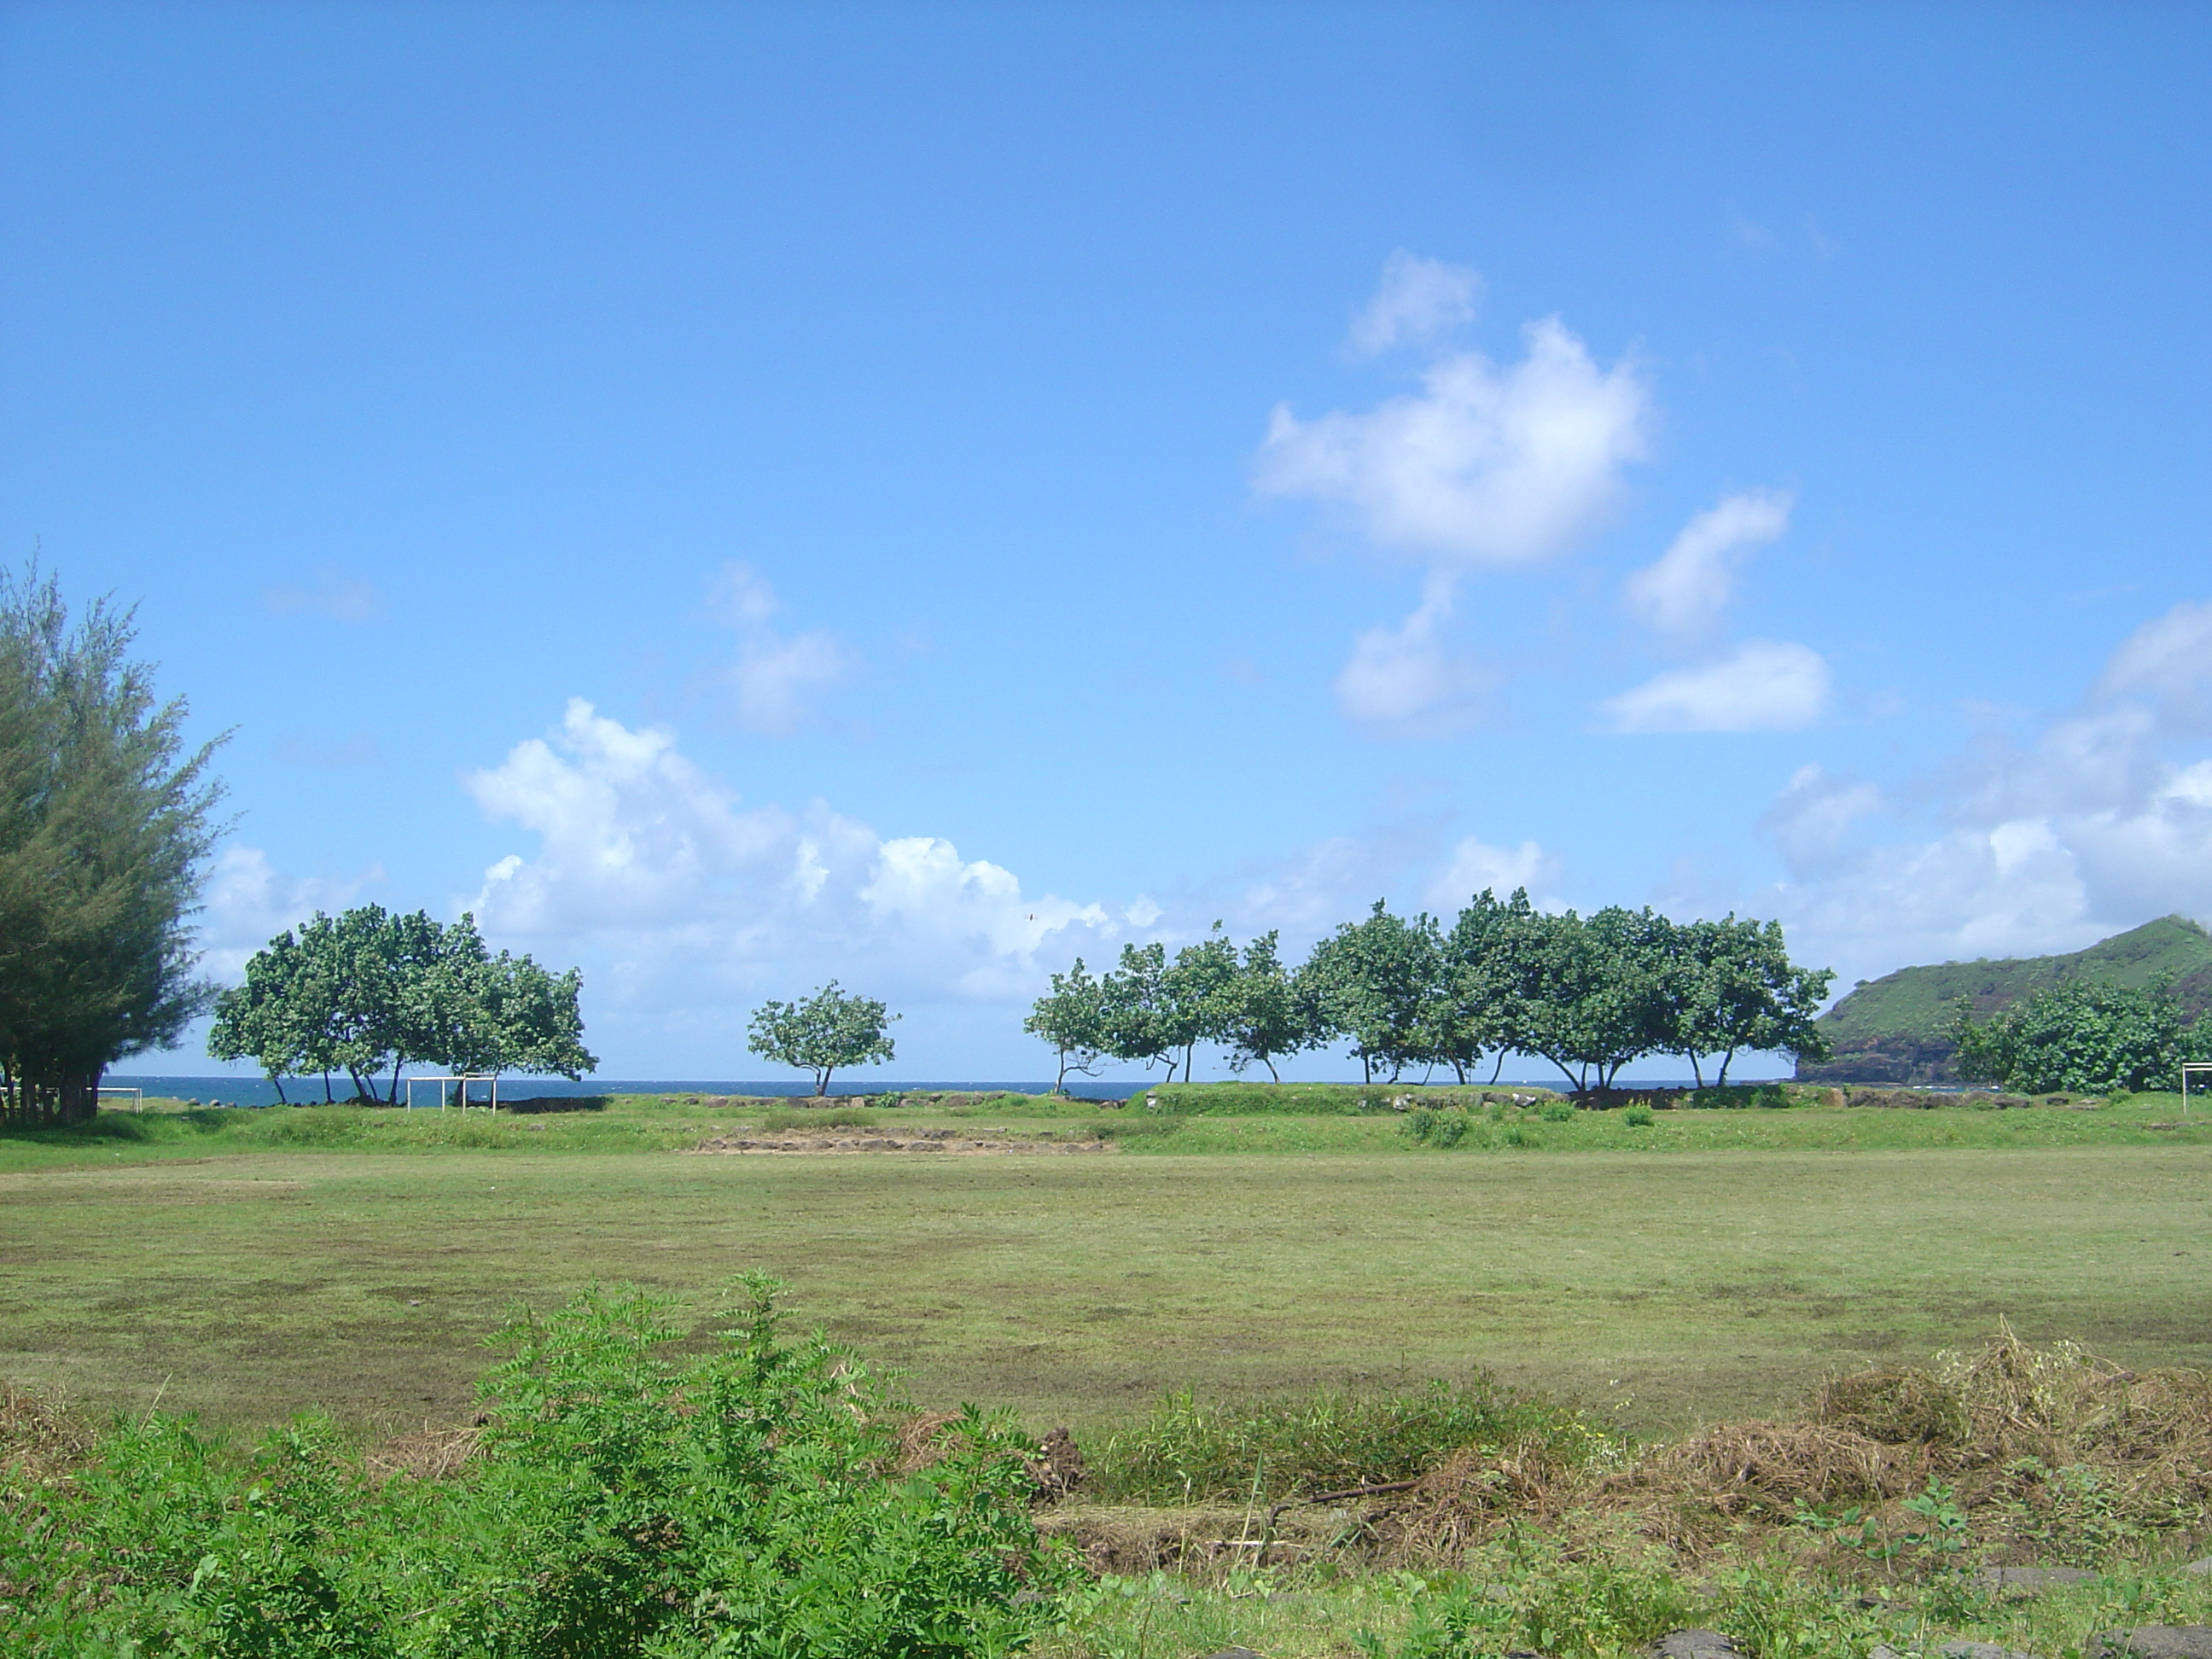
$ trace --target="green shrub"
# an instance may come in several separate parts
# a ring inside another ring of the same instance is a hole
[[[1540,1108],[1540,1115],[1545,1122],[1563,1123],[1573,1121],[1577,1109],[1571,1102],[1563,1097],[1554,1097],[1546,1101]]]
[[[1463,1109],[1424,1106],[1409,1112],[1399,1132],[1419,1143],[1448,1148],[1458,1146],[1466,1138],[1473,1121],[1470,1113]]]
[[[586,1293],[547,1319],[517,1318],[502,1334],[509,1356],[485,1378],[488,1423],[478,1457],[450,1480],[370,1482],[325,1425],[301,1423],[241,1455],[175,1419],[120,1424],[70,1478],[0,1495],[0,1647],[9,1651],[233,1659],[628,1659],[771,1654],[793,1659],[955,1659],[1018,1646],[1038,1615],[1015,1600],[1025,1588],[1052,1593],[1069,1571],[1030,1525],[1027,1444],[1009,1421],[969,1411],[938,1431],[926,1468],[905,1474],[894,1402],[849,1353],[822,1340],[781,1340],[766,1281],[751,1280],[741,1314],[705,1356],[679,1362],[661,1353],[680,1334],[665,1303],[636,1293]]]
[[[1794,1103],[1785,1085],[1779,1080],[1757,1084],[1700,1088],[1689,1092],[1688,1105],[1701,1109],[1740,1109],[1748,1108],[1789,1109]]]
[[[1627,1108],[1623,1114],[1623,1121],[1628,1126],[1633,1127],[1650,1127],[1656,1122],[1656,1115],[1648,1102],[1638,1101]]]

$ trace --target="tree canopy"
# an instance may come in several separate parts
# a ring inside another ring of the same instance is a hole
[[[2079,980],[2036,994],[1983,1022],[1974,1020],[1971,998],[1958,1000],[1950,1033],[1958,1045],[1956,1065],[1960,1078],[2033,1094],[2067,1091],[2091,1093],[2177,1087],[2182,1063],[2212,1058],[2212,1023],[2201,1018],[2192,1025],[2166,982],[2139,988]]]
[[[802,1002],[767,1001],[753,1014],[749,1029],[749,1048],[762,1057],[812,1073],[817,1098],[823,1097],[835,1070],[892,1060],[896,1049],[887,1027],[901,1017],[889,1013],[884,1001],[844,993],[834,979]]]
[[[490,952],[469,914],[447,927],[422,912],[398,915],[372,903],[333,917],[319,913],[296,930],[287,930],[248,961],[243,983],[219,995],[208,1049],[218,1060],[254,1059],[276,1084],[281,1100],[284,1077],[320,1075],[328,1101],[332,1073],[349,1076],[358,1100],[397,1102],[401,1073],[407,1063],[429,1063],[457,1074],[492,1074],[514,1070],[579,1078],[597,1066],[582,1042],[579,971],[553,974],[526,956]]]
[[[27,1123],[82,1121],[95,1112],[100,1077],[115,1060],[169,1045],[207,1005],[213,988],[198,977],[191,925],[206,860],[220,829],[214,814],[222,792],[209,773],[214,742],[186,752],[185,700],[157,701],[149,666],[131,660],[133,616],[98,601],[72,626],[57,582],[33,569],[0,575],[0,1118]]]
[[[1058,1047],[1064,1079],[1071,1054],[1088,1064],[1099,1055],[1167,1065],[1169,1080],[1191,1079],[1199,1042],[1222,1044],[1235,1071],[1259,1060],[1275,1076],[1277,1058],[1344,1040],[1368,1079],[1401,1078],[1408,1068],[1449,1066],[1462,1083],[1485,1058],[1515,1052],[1550,1060],[1577,1089],[1611,1087],[1626,1065],[1656,1054],[1682,1055],[1702,1085],[1705,1061],[1717,1056],[1722,1084],[1735,1055],[1748,1051],[1820,1056],[1826,1046],[1813,1021],[1832,976],[1790,962],[1780,924],[1733,917],[1680,924],[1650,909],[1542,912],[1519,890],[1504,901],[1486,890],[1462,908],[1449,930],[1426,913],[1401,917],[1378,900],[1363,919],[1339,926],[1295,969],[1283,963],[1272,931],[1238,951],[1219,927],[1170,957],[1164,942],[1125,945],[1117,968],[1094,982],[1082,971],[1053,977],[1053,994],[1037,1002],[1024,1029]]]

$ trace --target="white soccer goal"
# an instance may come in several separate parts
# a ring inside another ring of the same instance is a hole
[[[142,1112],[144,1092],[143,1087],[119,1085],[100,1085],[97,1091],[98,1096],[104,1098],[110,1096],[130,1097],[132,1112]]]
[[[436,1084],[439,1089],[438,1109],[446,1110],[449,1103],[447,1090],[449,1085],[453,1086],[453,1103],[465,1113],[471,1106],[467,1087],[471,1084],[486,1085],[489,1089],[488,1099],[478,1103],[496,1112],[498,1102],[498,1074],[471,1074],[442,1076],[410,1076],[405,1079],[408,1109],[414,1109],[416,1103],[416,1089],[418,1085]]]
[[[2199,1093],[2212,1088],[2212,1062],[2185,1062],[2181,1067],[2181,1083],[2182,1110],[2184,1116],[2187,1115],[2192,1076],[2197,1079]]]

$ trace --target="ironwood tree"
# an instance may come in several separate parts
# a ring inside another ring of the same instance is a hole
[[[198,976],[191,925],[206,862],[221,828],[215,815],[222,792],[210,766],[220,738],[188,749],[185,699],[159,700],[150,665],[132,660],[134,613],[100,599],[72,623],[57,580],[33,567],[0,574],[0,1119],[26,1126],[84,1121],[95,1114],[101,1077],[116,1060],[170,1045],[208,1005],[213,988]]]

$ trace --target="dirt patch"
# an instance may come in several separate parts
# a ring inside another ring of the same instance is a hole
[[[968,1156],[1020,1155],[1065,1155],[1112,1151],[1109,1141],[1087,1136],[1059,1137],[1048,1132],[1022,1136],[1002,1131],[955,1129],[947,1127],[740,1132],[714,1136],[691,1149],[694,1152],[726,1154],[916,1152]]]

